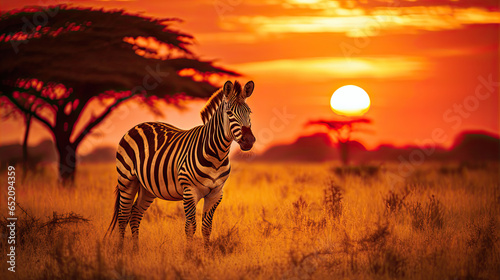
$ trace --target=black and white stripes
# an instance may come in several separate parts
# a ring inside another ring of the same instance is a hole
[[[204,206],[202,218],[202,232],[205,242],[209,241],[214,213],[222,198],[222,188],[230,173],[229,152],[232,141],[236,141],[242,150],[250,150],[256,140],[251,131],[250,110],[245,100],[253,93],[254,83],[250,81],[242,88],[238,82],[232,83],[228,80],[222,89],[213,94],[200,114],[205,125],[188,130],[182,130],[168,124],[157,122],[150,122],[139,124],[126,133],[119,143],[116,160],[118,176],[114,216],[109,228],[112,232],[118,222],[121,243],[123,239],[126,227],[129,221],[136,247],[137,245],[139,227],[144,213],[156,198],[175,201],[182,199],[186,216],[185,232],[190,239],[196,231],[196,206],[200,199],[204,198]]]

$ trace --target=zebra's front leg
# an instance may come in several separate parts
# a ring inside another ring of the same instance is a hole
[[[144,214],[156,197],[148,191],[142,187],[140,187],[138,196],[132,208],[132,212],[130,220],[130,223],[134,245],[134,251],[138,252],[139,248],[138,241],[140,223],[142,219]]]
[[[204,205],[202,221],[202,231],[205,247],[209,244],[212,227],[212,222],[215,210],[219,204],[222,199],[223,192],[222,191],[222,186],[218,187],[220,188],[215,189],[209,194],[204,198]]]
[[[186,221],[185,226],[185,231],[188,241],[191,241],[195,233],[196,229],[196,206],[199,200],[197,193],[193,189],[189,187],[185,187],[183,194],[183,202]]]

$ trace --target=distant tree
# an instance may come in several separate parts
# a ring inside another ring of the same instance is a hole
[[[108,11],[60,6],[47,7],[33,7],[2,13],[0,19],[0,95],[25,114],[41,123],[52,133],[59,156],[59,177],[64,180],[73,179],[76,168],[76,150],[83,139],[116,108],[124,102],[133,98],[140,101],[158,114],[157,106],[159,101],[180,105],[179,101],[191,98],[207,98],[217,89],[214,83],[222,76],[237,76],[235,72],[214,66],[211,61],[200,61],[188,48],[194,39],[191,35],[172,29],[170,25],[181,20],[174,18],[157,19],[140,15],[127,14],[123,11]],[[96,103],[104,109],[84,122],[80,117]],[[27,106],[22,100],[28,98],[46,106],[40,110]]]
[[[306,125],[310,126],[313,125],[320,125],[326,127],[333,137],[337,142],[337,145],[341,159],[342,164],[347,165],[349,162],[349,156],[348,145],[351,140],[352,133],[356,131],[362,131],[355,126],[362,124],[366,124],[371,123],[371,120],[364,118],[356,118],[358,119],[342,120],[319,120],[309,121]]]
[[[28,172],[27,171],[29,166],[28,161],[29,157],[28,150],[28,141],[32,119],[33,116],[31,112],[36,112],[40,110],[45,104],[36,99],[31,96],[21,94],[19,98],[19,104],[27,110],[21,110],[8,101],[8,99],[4,96],[0,96],[0,105],[1,111],[0,115],[3,120],[23,118],[25,125],[25,129],[22,146],[23,178],[25,178]]]

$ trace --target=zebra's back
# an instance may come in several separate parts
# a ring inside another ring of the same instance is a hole
[[[158,122],[147,122],[135,126],[124,135],[119,144],[117,154],[117,169],[119,174],[127,180],[133,181],[136,177],[144,188],[159,198],[167,200],[182,200],[182,196],[183,191],[177,180],[178,170],[185,156],[182,152],[185,148],[186,138],[189,138],[198,129],[182,130],[169,124]]]

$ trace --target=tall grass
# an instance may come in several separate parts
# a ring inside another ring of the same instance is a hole
[[[17,208],[18,224],[17,273],[1,270],[1,279],[268,279],[498,279],[500,274],[499,226],[500,218],[500,185],[497,165],[491,164],[472,169],[466,166],[426,164],[397,184],[388,184],[388,172],[397,171],[397,166],[387,165],[366,171],[361,167],[344,172],[333,164],[289,165],[272,165],[242,162],[236,162],[225,188],[224,197],[215,214],[211,246],[205,247],[201,239],[200,221],[194,241],[188,245],[184,233],[184,217],[182,203],[156,200],[146,213],[140,231],[140,252],[132,252],[131,230],[127,229],[125,250],[121,253],[116,250],[117,233],[107,239],[102,239],[112,216],[116,181],[114,165],[81,166],[74,188],[59,187],[51,170],[34,175],[17,185],[17,200],[23,209]],[[6,234],[5,218],[2,218],[1,234]],[[198,206],[198,222],[202,211],[202,200]],[[6,242],[1,241],[2,252],[6,252]],[[0,199],[6,201],[4,190]],[[6,181],[3,173],[0,180]],[[461,172],[448,172],[457,169]]]

